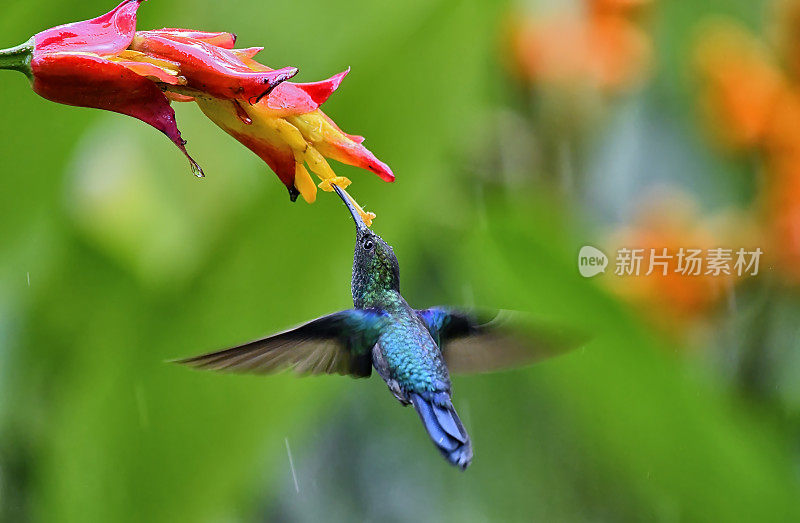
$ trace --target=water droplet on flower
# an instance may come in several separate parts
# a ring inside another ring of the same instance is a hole
[[[203,178],[205,176],[203,171],[201,167],[195,162],[190,160],[190,167],[193,175],[199,178]]]
[[[234,104],[236,110],[237,116],[246,126],[252,124],[252,120],[242,106],[237,101]]]

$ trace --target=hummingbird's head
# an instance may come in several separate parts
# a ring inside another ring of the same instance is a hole
[[[356,226],[356,242],[355,247],[352,280],[352,290],[354,301],[360,307],[372,307],[371,300],[383,290],[399,290],[399,265],[392,248],[379,236],[370,230],[366,225],[346,192],[338,186],[332,185],[350,211]]]

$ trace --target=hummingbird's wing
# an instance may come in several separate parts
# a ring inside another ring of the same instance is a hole
[[[476,373],[496,371],[525,365],[566,352],[581,345],[586,340],[572,332],[566,332],[562,329],[534,323],[522,313],[504,310],[489,312],[459,310],[446,307],[434,307],[416,312],[440,347],[450,372],[456,373]]]
[[[236,347],[175,361],[179,363],[200,368],[239,373],[273,373],[292,368],[297,374],[343,374],[358,377],[368,377],[371,373],[371,350],[377,341],[382,325],[387,321],[386,314],[378,311],[349,309],[318,318],[292,329]]]

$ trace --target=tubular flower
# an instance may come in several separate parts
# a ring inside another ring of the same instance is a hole
[[[194,95],[194,99],[204,113],[219,126],[265,161],[287,187],[293,200],[300,194],[310,204],[316,199],[316,188],[308,169],[321,179],[319,187],[326,191],[332,191],[331,182],[344,188],[351,183],[348,179],[336,176],[325,158],[331,158],[344,163],[372,171],[385,181],[390,182],[395,179],[391,169],[362,145],[363,138],[345,133],[318,108],[337,89],[348,70],[323,81],[304,84],[284,82],[255,104],[244,104],[237,100],[226,100],[200,93]],[[242,60],[256,71],[268,68],[243,55]],[[361,212],[365,222],[369,224],[374,215]]]
[[[0,65],[24,71],[31,79],[33,90],[44,98],[63,104],[109,110],[137,118],[163,132],[188,157],[194,173],[202,177],[202,170],[188,154],[176,124],[174,111],[158,83],[177,85],[195,83],[199,67],[183,73],[178,63],[155,59],[146,55],[128,50],[135,34],[136,12],[142,0],[125,0],[110,12],[90,20],[66,24],[40,32],[25,44],[1,53],[5,60],[0,60]],[[216,75],[206,82],[217,92],[227,88],[233,96],[244,97],[261,95],[297,71],[292,68],[268,73],[254,74],[240,63],[225,64],[215,68],[209,59],[209,67]],[[225,33],[207,33],[187,32],[191,36],[203,40],[232,45],[233,36]]]
[[[373,171],[386,181],[394,181],[391,170],[362,145],[363,138],[344,133],[318,108],[340,85],[346,71],[320,83],[286,83],[298,70],[292,66],[274,70],[251,59],[263,48],[234,49],[236,38],[234,34],[171,28],[136,32],[136,11],[143,0],[125,0],[113,10],[95,19],[63,25],[39,33],[26,43],[0,52],[0,68],[20,70],[31,79],[34,91],[45,98],[62,104],[103,109],[135,117],[165,133],[187,157],[195,174],[202,177],[202,170],[186,151],[170,102],[196,102],[208,117],[264,160],[288,188],[293,202],[300,193],[308,203],[315,200],[316,187],[305,166],[321,178],[323,190],[332,191],[331,183],[346,187],[350,180],[336,176],[325,159],[330,158]],[[367,223],[375,215],[363,213]]]

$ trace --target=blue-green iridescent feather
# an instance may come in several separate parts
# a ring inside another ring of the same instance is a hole
[[[373,351],[373,365],[398,400],[405,404],[413,404],[428,434],[442,455],[451,463],[463,469],[469,465],[473,456],[470,440],[452,404],[450,377],[441,351],[431,334],[431,330],[416,311],[410,307],[399,292],[399,266],[392,248],[378,236],[361,224],[351,208],[357,227],[357,239],[355,248],[352,281],[353,302],[356,309],[380,310],[388,316]]]
[[[399,292],[399,267],[392,248],[378,236],[366,231],[359,235],[355,250],[352,283],[353,302],[357,309],[381,310],[389,316],[378,341],[378,348],[384,357],[391,378],[397,381],[404,392],[444,392],[450,390],[450,378],[440,350],[426,326]],[[372,245],[371,250],[363,247],[368,243]]]

